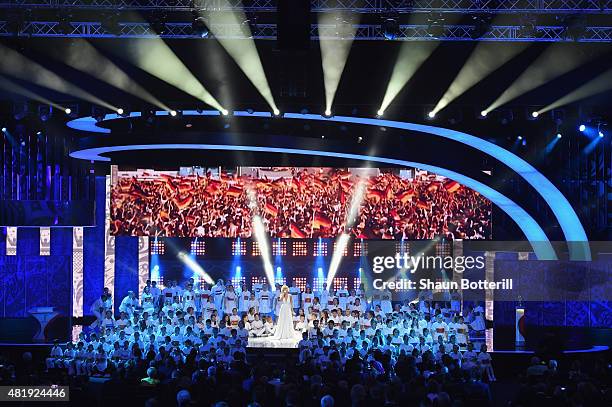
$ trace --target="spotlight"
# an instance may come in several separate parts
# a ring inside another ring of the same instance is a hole
[[[435,118],[436,114],[434,111],[430,111],[431,112],[428,112],[427,116],[429,116],[427,117],[431,119]]]
[[[281,115],[281,114],[280,110],[275,108],[273,111],[273,115],[277,117]]]
[[[41,131],[37,131],[36,135],[38,136],[42,135],[42,132]]]
[[[177,111],[173,110],[172,110],[169,112],[170,116],[175,117],[177,116]]]
[[[586,126],[583,124],[582,123],[579,127],[579,131],[582,132],[584,132],[586,130]]]
[[[324,116],[328,118],[332,116],[332,113],[330,109],[326,109],[324,113]]]
[[[66,114],[69,115],[71,114],[72,110],[70,108],[66,108],[65,111]]]
[[[282,269],[280,268],[282,267],[277,267],[276,269],[277,273],[280,273]]]
[[[117,109],[117,112],[119,115],[123,115],[124,114],[124,110],[122,108],[118,108],[120,109]]]
[[[539,114],[539,112],[537,111],[533,111],[531,114],[532,117],[534,118],[538,118]]]
[[[561,133],[557,133],[556,137],[558,138],[556,139],[561,139],[562,138],[562,134]]]
[[[377,116],[382,117],[384,115],[384,111],[382,108],[377,111]]]
[[[38,114],[41,121],[44,122],[48,121],[51,118],[52,114],[52,106],[44,105],[39,105],[38,108]]]
[[[227,116],[229,113],[229,111],[225,109],[223,109],[222,111],[221,109],[221,113],[223,116]]]
[[[604,133],[602,131],[598,131],[598,134],[599,138],[603,138],[604,137]]]
[[[487,117],[488,113],[486,110],[484,110],[480,112],[480,114],[483,118],[486,117]]]
[[[517,140],[520,140],[518,141],[523,140],[523,137],[519,135],[517,138]]]
[[[1,131],[4,133],[8,130],[7,129],[6,127],[2,127]]]
[[[208,30],[205,18],[201,16],[194,18],[192,22],[192,30],[193,34],[201,38],[207,38],[209,35],[209,30]]]
[[[386,40],[395,40],[397,37],[400,29],[399,24],[396,18],[389,17],[384,19],[382,26],[383,31],[383,35]]]

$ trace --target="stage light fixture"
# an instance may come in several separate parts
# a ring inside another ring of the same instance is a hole
[[[539,112],[537,111],[533,111],[531,114],[532,117],[534,118],[538,118],[539,114]]]
[[[400,28],[399,23],[397,19],[393,17],[386,17],[382,23],[383,35],[386,40],[395,40],[400,32]]]
[[[431,119],[435,118],[436,114],[434,111],[429,111],[427,115],[429,119]]]
[[[175,117],[177,116],[177,111],[173,110],[172,110],[169,112],[170,116]]]
[[[70,108],[66,108],[65,110],[65,114],[70,115],[72,111]]]
[[[206,38],[209,36],[209,32],[205,18],[202,16],[198,16],[196,12],[195,15],[196,16],[192,22],[192,30],[193,34],[201,38]]]
[[[39,118],[42,122],[46,122],[47,121],[51,118],[53,110],[51,105],[39,105],[38,108],[38,114]]]
[[[579,127],[579,131],[582,132],[584,132],[586,130],[586,126],[583,124],[582,123]]]
[[[488,112],[489,111],[484,110],[480,112],[481,117],[485,118],[486,116],[487,118]]]
[[[332,113],[330,109],[326,109],[324,113],[324,117],[330,118],[332,115]]]
[[[273,114],[275,117],[279,117],[281,114],[280,110],[276,109],[273,110]]]
[[[523,137],[519,135],[517,138],[517,140],[520,140],[518,141],[523,140]]]
[[[381,117],[384,116],[385,111],[382,108],[378,110],[377,113],[377,117]]]
[[[224,116],[228,116],[229,112],[228,110],[224,109],[219,112]]]
[[[599,129],[598,134],[599,138],[603,138],[604,137],[604,133],[600,130]]]
[[[123,115],[124,111],[122,108],[118,108],[120,109],[117,109],[117,113],[120,115]]]
[[[556,137],[559,139],[562,138],[562,134],[561,133],[557,133]]]
[[[2,127],[1,131],[4,133],[8,132],[7,131],[7,128],[6,127]]]

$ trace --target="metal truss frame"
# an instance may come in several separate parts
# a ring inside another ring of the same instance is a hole
[[[347,10],[364,13],[378,13],[393,11],[400,13],[417,12],[469,13],[480,12],[503,13],[612,13],[612,0],[311,0],[312,10],[316,12],[323,12],[331,10]],[[0,8],[25,8],[29,9],[42,8],[110,9],[125,10],[190,10],[194,9],[225,10],[241,9],[254,12],[271,12],[276,11],[277,0],[90,0],[0,0]]]
[[[433,27],[426,25],[401,25],[396,40],[401,41],[428,41],[432,40],[455,41],[490,41],[513,42],[521,41],[540,42],[596,42],[605,43],[612,42],[612,27],[586,27],[579,38],[574,38],[568,34],[567,28],[562,26],[537,26],[527,31],[524,26],[491,26],[487,32],[475,39],[473,34],[475,27],[467,25],[450,25]],[[37,21],[25,22],[21,25],[19,33],[15,34],[13,25],[6,21],[0,21],[0,37],[16,36],[21,37],[73,37],[96,38],[150,38],[158,36],[148,23],[144,22],[119,23],[119,31],[117,35],[105,31],[100,22],[71,22],[68,31],[66,25],[56,21]],[[191,23],[166,23],[166,32],[160,37],[171,39],[192,39],[201,38],[192,32]],[[383,32],[380,25],[357,25],[355,40],[384,40]],[[311,25],[311,37],[314,41],[320,38],[333,39],[343,39],[336,25],[315,25]],[[214,27],[220,38],[231,38],[238,39],[245,38],[243,27],[237,24],[219,24]],[[257,24],[251,28],[253,34],[252,38],[268,40],[276,39],[277,29],[275,24]]]

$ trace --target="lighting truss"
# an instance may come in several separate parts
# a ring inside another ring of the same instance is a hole
[[[487,12],[496,13],[500,12],[507,13],[589,13],[612,12],[612,0],[509,0],[505,1],[493,0],[405,0],[401,1],[393,0],[311,0],[311,7],[314,12],[324,12],[332,10],[343,10],[362,13],[378,13],[390,10],[400,13],[431,12],[454,13]],[[240,9],[250,12],[276,12],[277,0],[152,0],[146,1],[128,0],[0,0],[0,8],[52,8],[99,9],[189,11],[195,9],[203,9],[225,11]]]
[[[568,42],[598,42],[603,43],[612,42],[612,26],[586,26],[581,36],[576,41],[568,35],[566,26],[537,26],[532,30],[527,31],[520,25],[491,26],[483,36],[476,39],[472,38],[474,26],[466,25],[448,25],[435,28],[441,35],[435,36],[428,25],[401,25],[396,41],[423,41],[432,40],[455,41],[493,41]],[[117,35],[105,32],[100,22],[71,22],[71,29],[67,33],[58,21],[31,21],[23,23],[17,36],[26,37],[48,37],[119,38],[149,38],[156,37],[156,33],[147,22],[139,22],[119,23],[120,30]],[[196,39],[202,37],[192,32],[191,23],[175,23],[167,22],[166,26],[167,30],[161,37],[176,39]],[[357,25],[356,40],[385,40],[380,25]],[[219,38],[240,39],[245,38],[241,25],[235,24],[219,24],[217,33]],[[311,25],[311,39],[316,40],[320,38],[342,39],[334,25],[322,26]],[[275,40],[277,33],[276,24],[257,24],[252,29],[254,39]],[[15,36],[11,24],[6,21],[0,21],[0,36]]]

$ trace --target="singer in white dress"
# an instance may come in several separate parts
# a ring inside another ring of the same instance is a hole
[[[292,301],[288,286],[284,285],[281,289],[278,300],[280,307],[278,318],[273,338],[275,340],[287,340],[289,339],[294,340],[301,337],[300,333],[294,330],[293,322]]]

